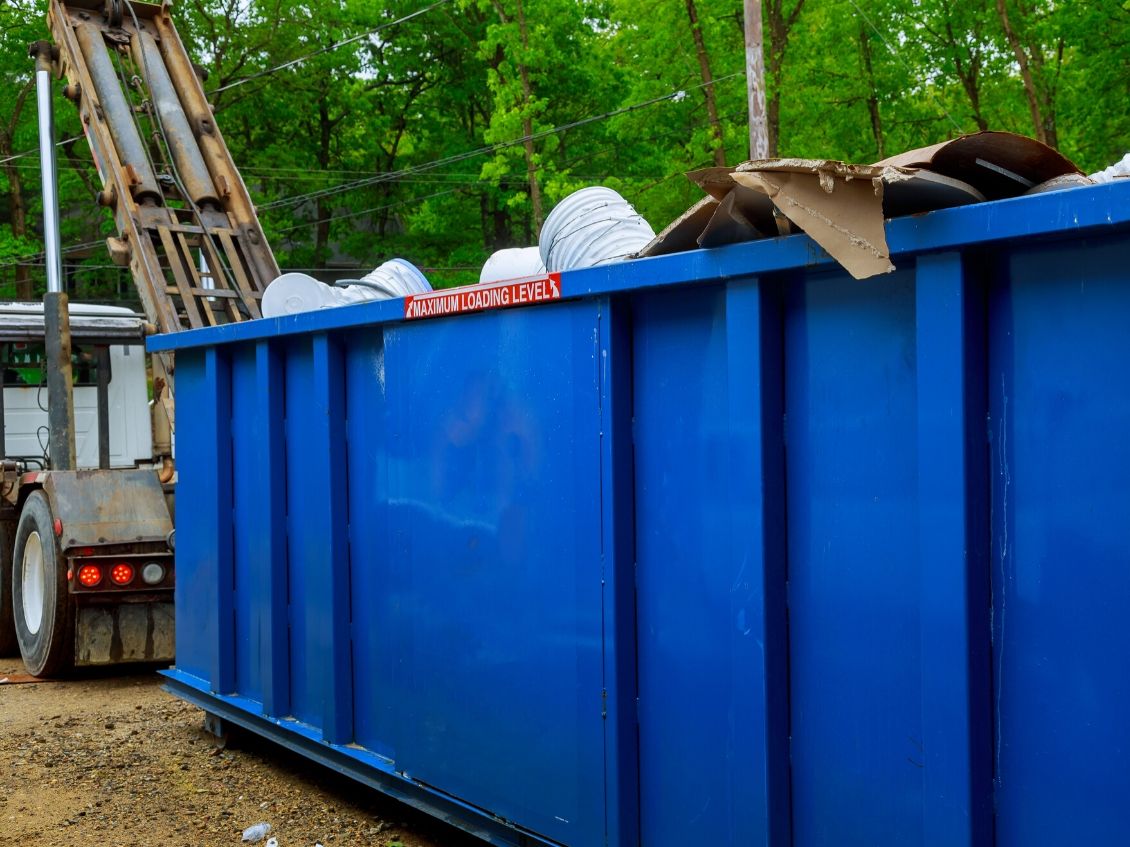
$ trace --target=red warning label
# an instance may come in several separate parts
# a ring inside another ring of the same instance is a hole
[[[562,295],[560,274],[555,273],[542,277],[535,277],[436,291],[425,294],[407,296],[404,301],[406,319],[416,319],[524,305],[561,299]]]

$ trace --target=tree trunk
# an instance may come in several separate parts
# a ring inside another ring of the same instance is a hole
[[[313,266],[320,268],[326,266],[331,222],[329,218],[329,208],[324,197],[318,197],[316,204],[316,222]],[[333,123],[330,119],[327,103],[323,99],[319,104],[319,139],[318,160],[322,171],[328,170]]]
[[[704,40],[699,22],[694,0],[686,0],[686,5],[700,70],[707,113],[715,143],[713,153],[715,166],[724,166],[726,162],[722,133],[713,86],[714,81]]]
[[[1032,120],[1037,139],[1044,143],[1049,143],[1041,112],[1039,96],[1031,70],[1028,56],[1016,32],[1012,27],[1008,14],[1005,0],[997,0],[996,5],[1004,33],[1017,60],[1029,105]]]
[[[982,112],[979,85],[980,70],[982,66],[980,45],[983,41],[981,33],[976,30],[971,34],[965,33],[955,33],[950,18],[945,19],[945,43],[953,53],[956,73],[969,100],[978,129],[985,132],[988,128],[988,123]],[[968,61],[962,60],[962,51],[968,44]]]
[[[531,202],[534,227],[534,231],[540,231],[542,219],[542,198],[536,174],[536,164],[534,160],[533,127],[531,110],[532,92],[528,68],[523,60],[517,63],[522,94],[523,132],[525,139],[523,145],[527,174],[527,181]],[[528,49],[528,34],[522,1],[517,0],[517,14],[520,39],[524,55]],[[501,22],[506,25],[510,22],[500,0],[494,0],[493,4]],[[493,66],[495,73],[499,72],[504,57],[501,44],[496,50]]]
[[[879,160],[885,158],[882,122],[873,68],[870,40],[862,21],[859,27],[859,41],[862,61],[865,75],[868,86],[868,95],[867,102],[872,132],[876,145]]]
[[[14,136],[26,100],[35,83],[30,81],[20,91],[16,98],[11,115],[6,126],[0,128],[0,158],[6,159],[4,167],[9,186],[8,197],[10,222],[12,233],[17,239],[24,239],[28,234],[26,204],[24,200],[22,181],[19,167],[11,158],[14,154]],[[22,300],[31,300],[33,296],[33,289],[29,266],[21,263],[16,266],[15,273],[16,298]]]
[[[770,35],[770,43],[767,61],[769,76],[773,83],[773,88],[767,104],[767,130],[769,141],[769,157],[777,157],[779,152],[781,91],[783,79],[784,63],[790,32],[802,10],[805,0],[796,0],[795,5],[786,12],[783,4],[784,0],[768,0],[766,6]]]
[[[531,87],[527,65],[522,61],[518,66],[523,98],[523,133],[525,137],[524,147],[528,181],[533,215],[533,228],[535,233],[540,232],[542,221],[542,200],[536,172],[536,164],[534,159],[533,128],[531,109]],[[528,49],[528,35],[522,0],[517,0],[517,15],[521,42],[524,54]]]
[[[980,131],[986,131],[990,128],[982,112],[977,74],[975,70],[964,71],[959,61],[957,67],[958,75],[970,101],[975,123]]]

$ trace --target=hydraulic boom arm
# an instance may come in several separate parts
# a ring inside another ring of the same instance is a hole
[[[78,107],[82,126],[104,185],[97,202],[112,209],[119,234],[107,240],[112,260],[131,269],[145,312],[160,333],[258,318],[263,290],[280,273],[261,228],[247,190],[216,125],[201,84],[169,15],[169,6],[119,0],[50,0],[49,26],[60,51],[61,70],[68,82],[66,94]]]

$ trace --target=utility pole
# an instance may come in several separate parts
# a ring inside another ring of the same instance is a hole
[[[749,121],[750,153],[751,159],[768,159],[769,151],[766,112],[765,70],[763,40],[762,13],[762,0],[744,0],[744,30]]]

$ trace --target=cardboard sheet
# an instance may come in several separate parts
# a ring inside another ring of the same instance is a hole
[[[894,269],[885,239],[884,219],[1027,193],[1037,187],[1065,187],[1079,183],[1080,171],[1059,153],[1030,138],[999,132],[982,132],[901,154],[870,166],[829,160],[775,159],[746,162],[734,169],[714,167],[687,174],[708,195],[665,229],[639,255],[650,256],[804,231],[858,280]]]
[[[883,182],[880,174],[870,178],[862,174],[846,178],[830,170],[817,168],[811,171],[798,167],[787,169],[770,169],[734,173],[733,178],[739,184],[764,193],[783,214],[810,236],[857,279],[891,271],[895,268],[890,261],[884,233],[883,200]]]

